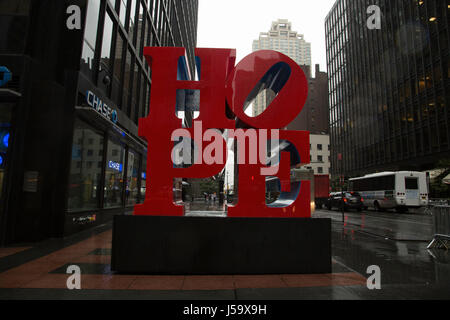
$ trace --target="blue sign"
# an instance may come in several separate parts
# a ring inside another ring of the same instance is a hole
[[[9,69],[4,66],[0,66],[0,87],[3,86],[7,83],[12,79],[12,74]]]
[[[86,96],[86,98],[88,105],[95,109],[96,111],[114,123],[118,123],[118,115],[116,110],[112,109],[91,91],[87,91]]]
[[[3,138],[2,142],[5,147],[8,148],[9,144],[9,142],[10,134],[8,133],[6,133]]]
[[[108,164],[108,168],[115,170],[119,172],[122,172],[123,167],[122,164],[112,161],[109,161]]]

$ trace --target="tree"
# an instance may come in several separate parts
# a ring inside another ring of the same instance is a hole
[[[218,187],[218,183],[212,178],[205,178],[207,179],[202,179],[202,181],[200,183],[200,189],[202,193],[209,193],[207,194],[217,193]]]

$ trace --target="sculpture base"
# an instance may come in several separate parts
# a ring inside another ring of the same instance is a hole
[[[314,219],[244,218],[135,216],[119,215],[114,217],[112,251],[112,270],[120,273],[143,274],[194,275],[259,274],[304,274],[331,273],[331,219]]]

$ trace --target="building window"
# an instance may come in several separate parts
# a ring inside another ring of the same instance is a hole
[[[75,125],[72,148],[72,155],[69,180],[68,195],[68,210],[73,211],[88,210],[98,208],[99,203],[98,200],[100,196],[102,167],[98,167],[92,166],[92,162],[83,157],[84,151],[87,147],[90,139],[100,142],[101,134],[83,122],[78,120]],[[99,154],[103,154],[103,144],[100,143],[88,146],[97,150]]]
[[[142,4],[140,4],[139,14],[138,15],[138,19],[137,36],[136,49],[139,49],[138,56],[140,59],[143,55],[143,47],[146,46],[147,37],[146,26],[145,21],[146,23],[146,15],[144,14],[144,10]]]
[[[318,144],[317,147],[318,150],[322,150],[322,144]]]
[[[112,150],[117,152],[111,152],[111,156],[109,156],[106,160],[105,185],[104,190],[104,208],[118,207],[122,206],[123,202],[122,201],[123,181],[124,175],[125,150],[122,145],[112,141],[113,140],[108,140],[108,150]]]
[[[105,20],[104,27],[102,44],[100,60],[100,80],[99,82],[102,86],[104,77],[108,76],[111,78],[111,74],[112,62],[111,58],[113,33],[114,25],[111,18],[108,12],[105,16]],[[107,91],[109,90],[104,90]]]
[[[139,203],[143,203],[145,198],[146,190],[146,183],[147,157],[147,150],[145,150],[144,153],[144,155],[142,163],[141,172],[140,171],[141,177],[140,192]]]
[[[85,35],[82,52],[81,69],[84,73],[92,77],[93,76],[94,56],[97,34],[98,22],[99,16],[100,0],[90,0],[87,5],[86,22],[84,35]]]
[[[133,205],[137,203],[139,194],[139,190],[138,186],[139,178],[138,176],[139,172],[139,166],[140,158],[139,154],[133,151],[129,150],[128,155],[127,169],[126,192],[126,205]]]
[[[131,87],[132,85],[131,94],[131,105],[129,106],[130,112],[129,111],[130,117],[137,125],[138,123],[138,118],[139,117],[135,116],[139,114],[139,106],[140,108],[139,101],[138,88],[139,84],[138,81],[140,77],[140,71],[141,69],[138,63],[138,60],[135,58],[133,71],[131,76],[132,78],[132,82]]]
[[[115,7],[116,0],[108,0],[108,1],[112,7],[112,8],[116,8]]]
[[[132,54],[130,50],[128,49],[126,53],[124,75],[122,89],[123,87],[122,98],[121,109],[125,111],[126,112],[128,117],[130,117],[130,114],[128,106],[128,101],[130,90],[130,84],[131,70],[132,72],[131,65],[132,61],[131,60],[133,55]]]
[[[136,0],[130,0],[131,2],[130,11],[130,15],[128,31],[129,38],[131,39],[133,44],[135,44],[134,33],[136,28],[135,24],[136,12]]]
[[[120,0],[120,4],[119,11],[120,9],[119,17],[120,21],[123,26],[125,26],[126,18],[127,4],[127,0]]]
[[[323,157],[320,155],[317,156],[318,162],[323,162]]]
[[[123,51],[124,47],[124,41],[122,36],[120,32],[118,32],[117,35],[115,47],[115,53],[113,70],[112,93],[112,99],[117,105],[121,105],[120,96],[121,92],[122,72]]]
[[[318,173],[323,173],[323,168],[322,167],[318,167]]]

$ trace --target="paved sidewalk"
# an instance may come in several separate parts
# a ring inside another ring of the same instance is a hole
[[[30,246],[0,248],[0,299],[165,299],[233,300],[238,299],[250,300],[336,299],[450,299],[449,284],[444,281],[430,281],[409,281],[405,279],[399,282],[391,280],[388,272],[382,278],[383,285],[382,290],[369,290],[366,285],[366,276],[364,266],[380,261],[371,260],[370,249],[374,257],[382,244],[380,239],[367,238],[367,235],[352,234],[338,223],[333,222],[333,270],[332,274],[306,275],[240,275],[218,276],[193,276],[187,275],[169,276],[147,275],[125,275],[112,273],[110,264],[112,234],[111,223],[64,239],[54,239]],[[81,290],[68,290],[66,284],[69,274],[65,273],[69,265],[78,265],[81,269]],[[399,269],[406,268],[402,261],[393,259],[389,267]],[[376,246],[367,249],[366,243]],[[353,260],[343,253],[351,255]],[[432,277],[438,275],[437,270]]]

